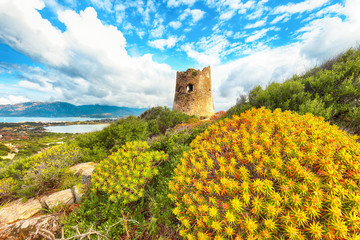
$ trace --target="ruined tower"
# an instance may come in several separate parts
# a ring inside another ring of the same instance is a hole
[[[199,117],[209,117],[215,114],[214,105],[212,96],[211,85],[211,78],[210,65],[202,70],[196,70],[191,68],[183,72],[177,72],[175,94],[173,107],[174,111],[176,109],[189,115],[195,115]]]

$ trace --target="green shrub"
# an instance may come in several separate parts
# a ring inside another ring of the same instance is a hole
[[[360,144],[356,142],[357,136],[352,136],[310,114],[300,115],[293,113],[262,109],[253,109],[233,118],[215,123],[193,141],[189,152],[184,153],[181,163],[175,170],[175,175],[169,186],[173,192],[171,196],[176,205],[174,212],[183,225],[179,233],[188,239],[359,239],[360,232]]]
[[[9,163],[5,165],[0,168],[0,179],[10,177],[15,179],[18,180],[22,179],[25,174],[29,168],[33,165],[35,159],[33,158],[20,158],[12,161],[9,161]]]
[[[103,194],[96,193],[88,190],[84,198],[84,202],[80,203],[80,208],[76,210],[64,220],[65,236],[68,238],[78,234],[74,228],[75,225],[81,233],[87,232],[91,228],[102,233],[107,235],[111,239],[120,239],[120,236],[126,233],[124,226],[124,222],[121,222],[115,226],[111,228],[107,234],[106,231],[112,225],[124,220],[124,216],[123,213],[134,212],[136,209],[131,209],[127,206],[120,202],[115,202],[109,201],[108,196]],[[132,229],[133,222],[127,222],[128,228]]]
[[[10,149],[6,146],[4,144],[0,143],[0,156],[7,156],[10,151]]]
[[[185,124],[171,130],[164,135],[160,135],[152,139],[148,142],[151,147],[148,151],[162,151],[169,155],[169,160],[160,162],[156,167],[158,172],[144,188],[144,194],[138,201],[125,204],[121,201],[114,202],[109,200],[109,195],[101,191],[88,191],[84,202],[80,204],[80,209],[72,213],[67,220],[65,224],[66,234],[69,237],[75,234],[72,226],[77,225],[82,233],[93,225],[93,229],[105,234],[105,229],[110,226],[126,218],[133,220],[127,222],[132,239],[178,239],[177,227],[179,223],[172,211],[174,204],[168,196],[170,192],[168,186],[169,180],[173,177],[174,169],[179,162],[183,152],[188,150],[191,142],[197,135],[204,131],[211,122],[207,121],[200,122],[196,121],[198,123],[190,124]],[[109,234],[109,239],[117,239],[125,234],[123,222],[112,228]]]
[[[242,96],[238,99],[237,104],[228,110],[227,116],[238,115],[252,107],[258,108],[263,106],[273,110],[278,109],[295,111],[303,114],[308,112],[324,118],[351,132],[360,133],[360,125],[355,123],[359,120],[356,109],[360,109],[360,48],[356,49],[351,49],[344,53],[324,63],[322,66],[313,68],[301,76],[296,75],[282,83],[270,83],[264,90],[259,86],[252,89],[247,96]],[[281,79],[276,80],[281,82]]]
[[[148,135],[148,123],[144,120],[133,116],[129,116],[129,117],[121,119],[100,131],[80,135],[76,138],[76,142],[79,147],[88,149],[92,154],[99,154],[94,157],[98,160],[102,160],[104,153],[107,154],[111,151],[117,149],[121,146],[130,141],[143,141],[147,139]]]
[[[60,186],[65,178],[69,167],[81,161],[82,155],[81,149],[73,145],[66,144],[55,146],[30,158],[32,163],[31,167],[27,171],[25,175],[23,180],[24,182],[22,186],[22,193],[28,196],[32,196],[41,193],[50,189],[56,188]]]
[[[155,151],[146,151],[149,149],[149,145],[145,142],[128,142],[116,152],[112,154],[106,159],[100,162],[95,171],[92,177],[93,191],[101,191],[106,193],[109,195],[109,199],[113,201],[117,201],[121,200],[124,204],[135,201],[142,197],[144,193],[144,187],[152,178],[152,177],[158,173],[156,166],[161,161],[165,160],[167,157],[164,153]]]
[[[155,107],[145,111],[142,115],[141,113],[140,118],[146,120],[149,124],[149,129],[150,135],[156,135],[160,133],[163,134],[169,129],[172,128],[181,123],[185,123],[188,119],[193,118],[194,118],[194,116],[190,116],[177,110],[171,110],[167,107]]]

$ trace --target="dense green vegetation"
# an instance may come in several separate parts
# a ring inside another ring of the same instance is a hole
[[[161,239],[178,238],[178,223],[172,211],[174,204],[169,197],[170,191],[168,187],[168,183],[174,174],[174,169],[177,165],[184,151],[189,150],[189,145],[197,135],[205,131],[207,126],[212,123],[208,121],[202,122],[196,121],[192,117],[190,122],[195,122],[180,124],[163,134],[158,135],[148,140],[149,144],[149,151],[161,151],[167,154],[168,158],[156,164],[156,175],[153,175],[151,181],[148,180],[140,197],[130,203],[125,204],[122,196],[118,202],[112,197],[114,190],[109,194],[99,191],[88,191],[84,202],[81,204],[80,209],[68,217],[65,224],[68,236],[71,236],[76,234],[72,226],[77,225],[81,231],[85,231],[93,225],[95,228],[104,232],[112,225],[118,223],[115,227],[111,228],[108,234],[110,238],[116,239],[120,236],[130,234],[130,239]],[[168,112],[171,116],[184,115],[177,112],[172,112],[165,108],[159,108],[157,107],[147,112],[148,116],[164,116],[160,119],[168,118]],[[128,182],[123,178],[119,190],[126,184],[132,185],[135,178],[129,178]],[[169,130],[173,121],[169,121],[170,126],[163,123],[157,123],[151,118],[147,120],[158,125],[162,125]],[[123,155],[132,148],[126,145],[121,148],[120,153]],[[108,157],[120,160],[116,151]],[[101,170],[102,174],[102,180],[105,180],[106,168]],[[126,160],[122,165],[125,167],[129,165],[129,161]],[[133,140],[130,141],[136,140],[137,135],[132,135]],[[190,119],[187,115],[184,119]],[[95,184],[99,180],[94,180]],[[140,119],[144,118],[143,114]]]
[[[360,49],[351,49],[346,52],[318,67],[312,69],[300,76],[296,75],[282,83],[271,83],[264,90],[259,86],[252,89],[247,96],[240,96],[235,106],[228,110],[228,115],[239,114],[252,107],[258,108],[264,106],[272,110],[277,108],[299,112],[301,114],[308,113],[312,113],[317,116],[322,116],[326,120],[336,124],[341,127],[354,133],[360,133]]]
[[[273,112],[265,108],[253,109],[231,119],[226,119],[211,126],[191,143],[191,149],[184,154],[180,164],[176,167],[174,177],[170,183],[171,197],[176,203],[175,214],[182,224],[180,235],[187,239],[356,239],[360,233],[359,219],[360,201],[360,144],[356,142],[356,138],[319,118],[310,114],[302,115],[278,109]]]
[[[10,149],[6,146],[5,145],[0,143],[0,157],[3,156],[7,156],[10,151]]]
[[[52,146],[57,145],[60,143],[70,141],[73,139],[73,134],[65,134],[55,133],[45,132],[47,133],[35,134],[29,134],[28,138],[24,139],[20,139],[9,141],[9,143],[11,143],[17,147],[19,151],[15,154],[17,159],[29,157],[30,156],[37,153],[42,150]]]
[[[283,83],[271,83],[265,90],[259,86],[251,90],[247,96],[240,96],[236,105],[227,112],[219,112],[208,120],[204,120],[162,107],[156,107],[148,110],[138,117],[132,116],[118,120],[101,131],[78,135],[74,140],[67,136],[63,144],[49,148],[52,138],[33,139],[35,148],[26,152],[26,156],[17,158],[0,166],[0,203],[13,198],[34,196],[56,189],[64,189],[79,183],[79,179],[68,172],[68,167],[76,163],[92,161],[97,164],[90,186],[82,186],[86,192],[84,200],[77,209],[63,219],[66,237],[72,237],[91,228],[114,239],[225,239],[357,239],[360,234],[359,147],[356,136],[352,136],[325,122],[322,118],[337,124],[351,132],[360,132],[359,90],[360,50],[350,50],[344,54],[300,76],[295,76]],[[42,153],[29,157],[33,151],[38,151],[40,147],[48,147]],[[278,108],[298,113],[281,112]]]

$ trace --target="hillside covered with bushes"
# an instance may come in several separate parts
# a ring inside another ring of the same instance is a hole
[[[58,208],[51,213],[62,214],[65,238],[72,239],[92,229],[97,232],[92,239],[215,239],[360,239],[360,144],[357,136],[351,134],[360,130],[358,125],[360,121],[359,96],[360,50],[350,50],[344,54],[300,76],[295,76],[283,83],[272,83],[265,89],[258,87],[251,90],[248,96],[242,96],[236,105],[227,112],[219,112],[209,119],[204,120],[162,107],[152,108],[138,117],[131,116],[117,121],[100,131],[79,135],[74,139],[30,157],[19,158],[9,162],[0,162],[0,198],[1,204],[14,199],[35,197],[48,192],[80,184],[80,179],[68,171],[69,167],[77,163],[86,162],[97,163],[90,185],[81,186],[85,192],[84,200],[74,209]]]
[[[360,48],[352,49],[324,63],[320,66],[312,69],[300,76],[296,75],[282,83],[271,82],[265,89],[259,86],[252,89],[248,95],[244,95],[239,97],[235,106],[228,110],[228,115],[238,114],[253,107],[257,108],[264,106],[272,110],[279,108],[283,110],[288,110],[295,111],[301,114],[310,113],[322,117],[327,121],[329,121],[350,132],[360,134]]]

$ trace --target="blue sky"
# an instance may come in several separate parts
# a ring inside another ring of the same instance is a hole
[[[29,101],[64,101],[76,104],[103,104],[133,107],[172,106],[176,79],[176,71],[184,71],[188,68],[201,69],[206,66],[211,65],[213,95],[216,111],[225,110],[234,105],[237,97],[257,85],[265,87],[272,81],[281,82],[295,74],[300,74],[312,67],[352,47],[357,47],[360,42],[360,0],[294,0],[290,1],[268,0],[126,0],[89,0],[85,1],[65,0],[0,0],[0,104],[8,104]]]

